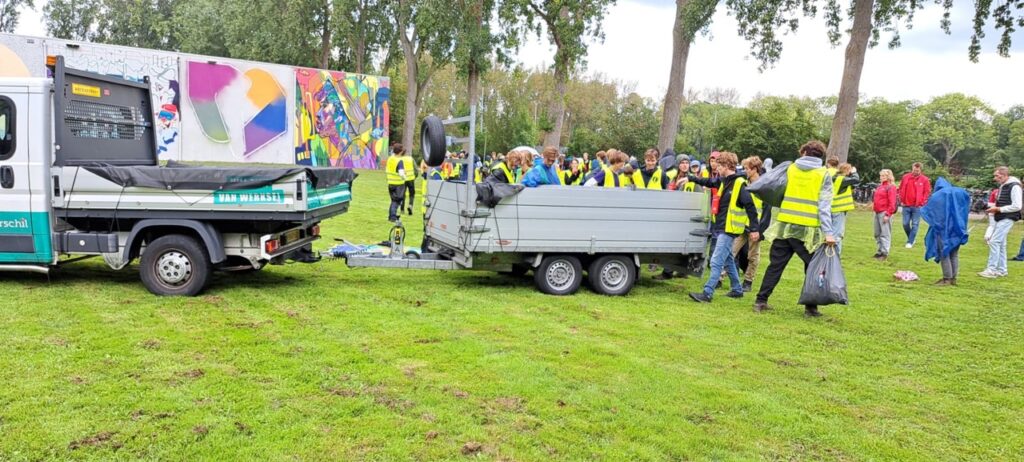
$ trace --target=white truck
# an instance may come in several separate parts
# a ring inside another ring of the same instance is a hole
[[[347,211],[351,198],[350,186],[356,176],[351,169],[315,167],[253,168],[159,165],[149,79],[138,82],[66,68],[58,55],[51,66],[53,78],[0,78],[0,271],[31,271],[44,273],[77,257],[101,256],[111,268],[122,269],[138,257],[142,283],[155,295],[195,295],[205,287],[213,270],[259,270],[269,263],[316,260],[309,245],[319,237],[319,222]]]

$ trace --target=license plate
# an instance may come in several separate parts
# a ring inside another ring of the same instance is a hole
[[[301,230],[296,229],[287,232],[284,234],[283,239],[284,242],[281,244],[288,244],[300,239],[301,235]]]

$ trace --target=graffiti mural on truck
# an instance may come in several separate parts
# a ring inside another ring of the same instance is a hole
[[[216,63],[187,61],[188,96],[202,133],[211,141],[225,144],[232,143],[233,139],[225,114],[254,114],[244,122],[242,129],[242,156],[247,159],[256,152],[287,133],[287,107],[285,90],[271,73],[259,68],[253,68],[243,72],[230,65]],[[239,107],[239,101],[228,102],[222,94],[235,85],[248,85],[244,95],[249,108]]]
[[[295,160],[297,164],[319,166],[334,166],[376,169],[379,156],[387,152],[389,139],[388,127],[390,114],[389,103],[390,90],[388,78],[312,69],[298,68],[296,72],[296,93]]]

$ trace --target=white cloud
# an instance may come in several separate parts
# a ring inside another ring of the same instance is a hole
[[[934,8],[918,13],[913,30],[902,34],[902,47],[891,51],[885,46],[886,34],[881,45],[868,51],[859,90],[865,98],[881,97],[891,100],[926,100],[945,93],[960,92],[976,95],[1000,110],[1024,102],[1024,93],[1017,82],[1024,73],[1022,50],[1015,49],[1010,58],[1000,58],[994,51],[993,40],[988,40],[978,64],[970,63],[967,56],[968,32],[955,27],[953,37],[938,32],[938,19],[942,12]],[[737,35],[737,22],[720,7],[708,37],[698,37],[692,46],[687,66],[686,87],[695,89],[720,87],[737,89],[745,102],[759,93],[775,95],[822,96],[838,94],[844,60],[845,43],[833,49],[827,39],[823,21],[805,20],[798,31],[783,38],[784,48],[780,61],[762,73],[757,70],[758,64],[750,55],[750,44]],[[636,82],[638,93],[661,100],[667,87],[671,55],[671,35],[675,4],[654,5],[636,0],[622,0],[611,8],[604,23],[605,42],[589,46],[588,72],[601,73],[612,79]],[[553,51],[548,45],[532,41],[519,52],[519,59],[529,67],[551,63]],[[969,24],[970,17],[954,12],[954,25]]]

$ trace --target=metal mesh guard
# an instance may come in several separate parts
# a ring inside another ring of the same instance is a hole
[[[65,122],[73,137],[96,139],[107,139],[142,140],[146,130],[146,123],[141,113],[135,107],[119,106],[89,101],[69,100],[65,110]]]

